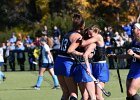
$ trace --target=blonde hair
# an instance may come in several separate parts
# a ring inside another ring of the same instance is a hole
[[[18,40],[22,40],[23,38],[22,33],[18,33],[17,36]]]
[[[49,46],[50,47],[54,46],[53,45],[53,39],[49,37],[48,36],[46,40],[47,42],[47,43]]]
[[[95,25],[90,28],[90,29],[94,30],[92,31],[96,33],[100,33],[100,31],[101,31],[98,25]]]

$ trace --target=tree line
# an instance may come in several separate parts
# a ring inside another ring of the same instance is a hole
[[[51,31],[54,25],[57,25],[62,31],[64,33],[70,29],[71,23],[71,16],[74,12],[78,12],[82,14],[86,21],[86,25],[88,26],[95,23],[100,25],[102,28],[110,25],[117,29],[121,24],[125,24],[129,22],[132,18],[136,19],[138,16],[140,12],[140,1],[138,0],[1,0],[0,5],[0,22],[1,29],[0,27],[0,32],[13,31],[17,31],[22,30],[29,33],[34,33],[41,29],[45,24],[46,26],[47,24],[50,35],[51,35]]]

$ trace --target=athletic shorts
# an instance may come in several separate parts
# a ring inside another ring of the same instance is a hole
[[[108,82],[109,80],[109,75],[110,77],[108,65],[105,61],[104,63],[97,62],[93,63],[92,64],[92,73],[95,78],[101,82]]]
[[[4,63],[5,62],[0,62],[0,67],[2,67]]]
[[[86,70],[82,67],[83,65],[86,69],[87,68],[85,62],[84,64],[80,65],[82,64],[77,64],[75,67],[73,77],[74,77],[74,81],[77,83],[85,82],[85,83],[93,81],[92,77],[88,74],[87,74]],[[92,67],[90,63],[90,67],[92,71]]]
[[[127,79],[137,78],[140,77],[140,63],[136,62],[132,62],[130,68],[129,72],[127,76]]]
[[[71,77],[73,73],[74,66],[74,62],[76,62],[72,59],[67,57],[61,57],[57,56],[54,64],[54,69],[55,75],[59,76],[60,75],[68,77]]]
[[[54,67],[52,63],[42,63],[41,69],[42,68],[50,68],[48,69],[53,68],[54,68]]]

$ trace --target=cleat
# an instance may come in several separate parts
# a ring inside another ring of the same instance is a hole
[[[5,75],[4,77],[3,75],[3,81],[7,80],[6,79]]]
[[[32,87],[36,90],[40,90],[40,87],[39,87],[35,85],[35,86]]]
[[[55,86],[51,89],[60,89],[60,86]]]

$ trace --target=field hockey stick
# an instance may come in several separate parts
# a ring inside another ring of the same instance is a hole
[[[119,69],[117,60],[117,56],[114,54],[109,54],[106,56],[111,57],[111,55],[113,59],[114,58],[116,63],[117,71],[118,78],[121,91],[123,94],[123,89],[121,79]]]
[[[90,73],[91,74],[87,74],[90,75],[90,76],[97,85],[102,91],[104,94],[105,95],[108,97],[111,95],[111,92],[107,92],[101,85],[100,83],[99,85],[99,81],[96,80],[94,76]],[[83,66],[79,60],[73,55],[72,56],[82,67],[82,69],[83,67],[86,72],[87,72],[85,66]]]
[[[115,60],[117,64],[116,63],[117,68],[117,72],[119,83],[121,91],[123,94],[123,89],[121,79],[120,75],[119,68],[117,60],[117,58],[115,58]]]

